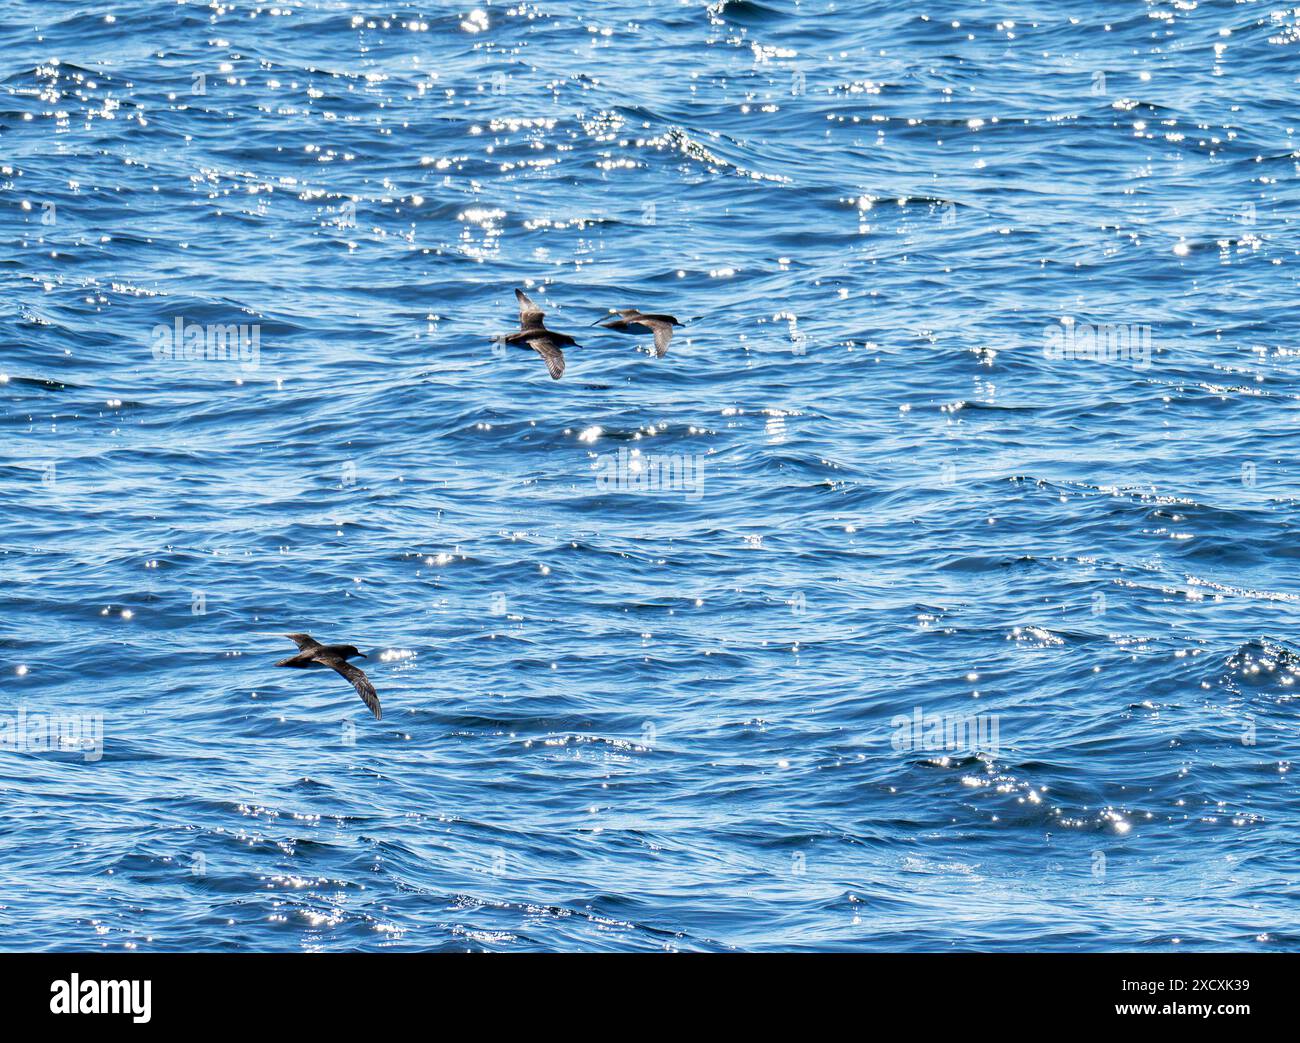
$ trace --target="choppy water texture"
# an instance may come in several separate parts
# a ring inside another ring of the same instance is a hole
[[[0,928],[9,949],[1289,949],[1297,947],[1298,399],[1296,301],[1300,31],[1295,13],[1251,3],[815,3],[223,4],[4,2],[0,33],[0,570]],[[274,669],[291,629],[361,646],[386,711],[379,723],[335,674]],[[533,353],[491,344],[513,326],[519,285],[580,341],[558,383]],[[608,309],[631,304],[688,320],[663,360],[638,340],[585,328]],[[244,361],[168,358],[154,330],[246,324]],[[1114,358],[1055,357],[1106,323],[1124,327]],[[102,758],[74,736],[43,743],[49,713],[103,728]],[[603,481],[635,478],[650,455],[673,458],[669,487],[635,492]],[[965,716],[983,717],[982,743],[963,742]]]

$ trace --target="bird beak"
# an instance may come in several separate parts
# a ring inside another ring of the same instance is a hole
[[[596,320],[592,323],[588,325],[594,326],[599,324],[609,319],[612,315],[608,314]]]
[[[367,654],[362,653],[358,653],[359,658],[368,658]]]

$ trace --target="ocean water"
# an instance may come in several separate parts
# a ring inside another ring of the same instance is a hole
[[[856,4],[823,0],[484,3],[5,2],[0,25],[0,929],[5,950],[1276,950],[1296,947],[1300,632],[1299,319],[1300,21],[1274,4],[1218,2]],[[276,670],[291,630],[359,646],[385,709],[378,722],[332,672]],[[534,353],[492,343],[516,326],[515,287],[580,341],[557,382]],[[683,320],[666,357],[591,322],[629,305]]]

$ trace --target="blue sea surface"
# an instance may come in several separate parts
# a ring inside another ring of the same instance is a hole
[[[1292,950],[1300,947],[1300,702],[1300,137],[1300,15],[1271,3],[697,0],[414,3],[3,0],[0,26],[0,946],[12,950]],[[378,722],[336,673],[277,669],[291,631],[359,646],[384,708]],[[557,382],[534,351],[493,342],[518,326],[517,287],[577,341]],[[669,352],[590,324],[626,306],[680,318]]]

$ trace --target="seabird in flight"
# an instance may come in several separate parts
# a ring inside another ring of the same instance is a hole
[[[520,330],[498,338],[499,342],[533,349],[543,358],[553,379],[559,380],[566,368],[561,346],[580,346],[572,336],[545,329],[544,314],[530,298],[517,288],[515,292],[519,306]]]
[[[360,696],[377,720],[381,718],[381,706],[375,688],[363,671],[347,662],[351,658],[368,658],[353,645],[322,645],[309,635],[300,633],[282,635],[295,642],[299,650],[298,654],[274,664],[281,667],[308,668],[322,666],[331,668],[351,682]]]
[[[636,309],[621,309],[616,312],[617,317],[597,321],[603,328],[622,333],[634,335],[640,335],[653,331],[656,357],[666,356],[673,332],[673,327],[685,325],[671,315],[643,313]]]

